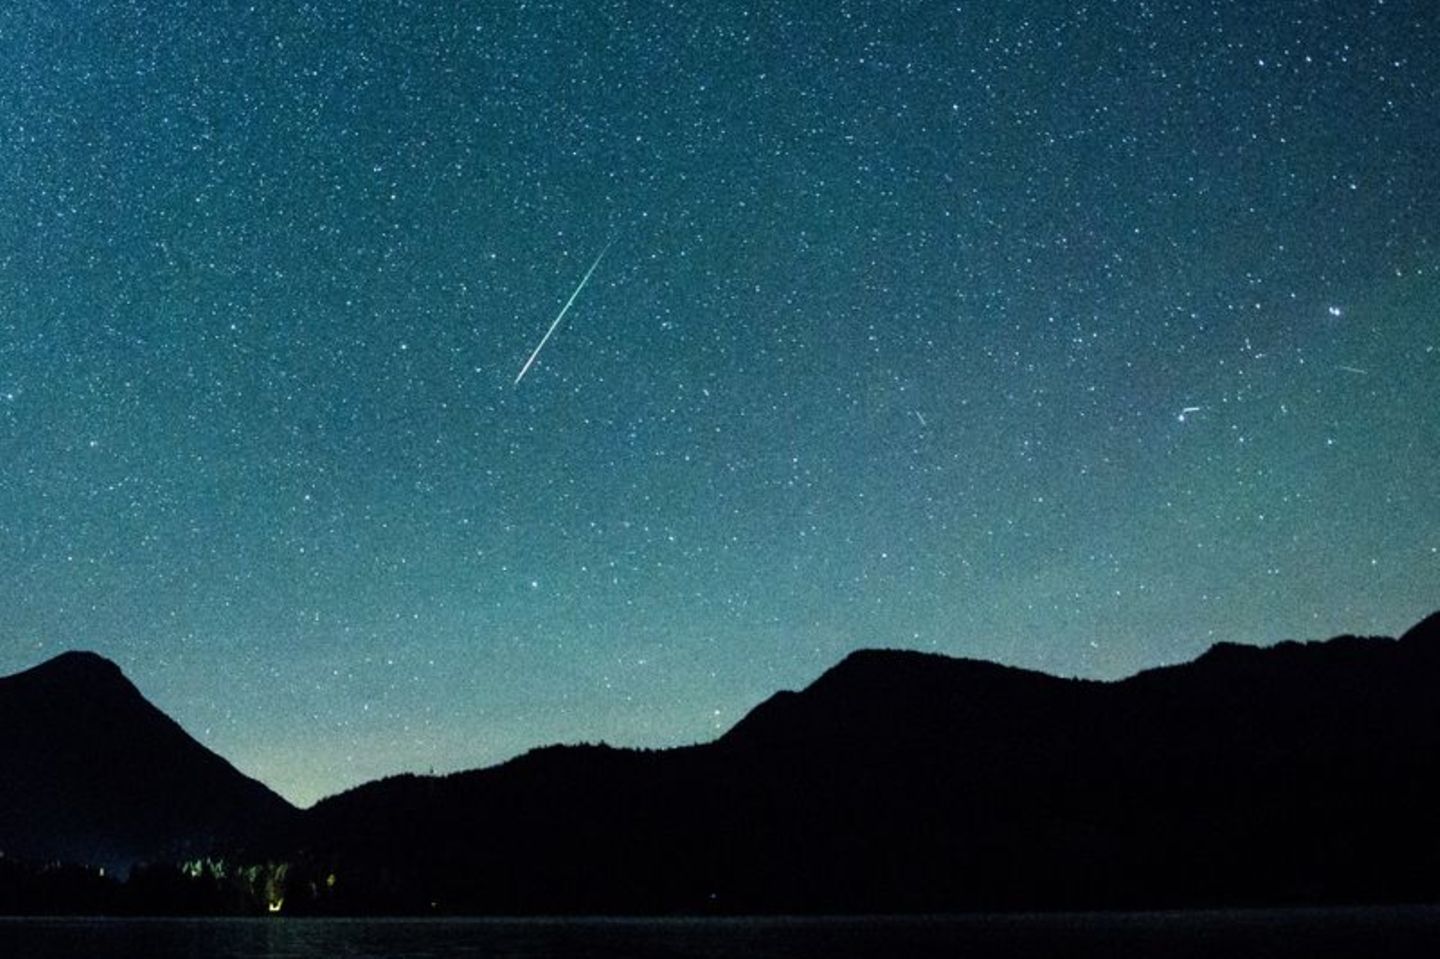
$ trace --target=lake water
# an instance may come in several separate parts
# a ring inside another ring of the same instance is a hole
[[[0,919],[0,956],[28,959],[447,959],[460,956],[481,959],[680,959],[726,957],[765,959],[905,959],[943,956],[958,959],[1120,956],[1129,959],[1203,957],[1440,957],[1440,908],[1420,908],[968,917],[819,919],[801,918],[724,919],[386,920],[273,919],[237,920]]]

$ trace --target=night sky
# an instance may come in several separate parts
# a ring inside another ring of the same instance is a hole
[[[1399,631],[1440,605],[1440,12],[1433,0],[657,3],[219,2],[15,0],[0,18],[0,674],[82,647],[115,659],[150,699],[236,765],[302,804],[383,773],[474,768],[554,740],[661,746],[710,739],[777,688],[801,686],[859,646],[912,647],[1101,679],[1194,657],[1211,643]],[[604,255],[521,383],[515,377],[602,250]]]

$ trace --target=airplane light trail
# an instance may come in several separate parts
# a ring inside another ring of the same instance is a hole
[[[534,363],[542,349],[591,277],[613,242],[613,238],[601,251],[584,275],[549,327],[544,335],[519,372],[512,386],[517,386]]]

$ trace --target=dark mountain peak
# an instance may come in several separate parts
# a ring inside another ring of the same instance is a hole
[[[1191,681],[1191,677],[1242,676],[1252,675],[1258,677],[1285,671],[1341,668],[1394,648],[1397,642],[1390,636],[1359,636],[1347,634],[1321,640],[1286,640],[1269,645],[1262,645],[1222,641],[1214,644],[1194,660],[1144,670],[1119,682],[1145,684],[1156,682]]]
[[[71,650],[62,653],[25,671],[5,678],[11,680],[43,680],[51,682],[76,683],[122,683],[129,686],[120,667],[112,661],[94,652],[79,650]]]
[[[852,652],[824,673],[805,690],[805,694],[816,693],[878,691],[907,688],[913,683],[927,684],[941,682],[948,686],[958,682],[972,681],[976,683],[1005,682],[1024,678],[1050,680],[1055,678],[1042,673],[988,661],[915,650],[868,648]]]
[[[126,722],[134,714],[150,712],[163,719],[113,661],[93,652],[76,650],[62,653],[22,672],[0,678],[0,690],[8,707],[20,711],[29,725],[52,730],[56,725],[68,728],[95,722],[102,716],[109,716],[111,722]]]
[[[289,804],[200,744],[146,699],[114,663],[92,652],[66,652],[23,672],[0,678],[0,848],[34,858],[56,858],[120,868],[136,860],[198,853],[245,840],[283,822],[294,812]]]
[[[902,648],[869,647],[855,650],[849,653],[828,671],[889,668],[901,665],[908,665],[954,659],[943,654]]]
[[[851,653],[800,692],[782,691],[762,702],[722,737],[721,742],[732,746],[748,744],[770,749],[800,749],[868,741],[881,749],[897,739],[924,738],[955,726],[972,727],[1006,721],[1029,722],[1016,711],[1033,711],[1033,696],[1048,697],[1078,682],[1003,664],[918,651],[889,649],[863,649]]]
[[[62,653],[25,671],[0,678],[0,690],[5,705],[31,727],[53,733],[61,729],[79,730],[98,725],[97,733],[113,735],[112,729],[132,721],[134,717],[145,716],[144,724],[170,721],[151,705],[116,663],[94,652],[74,650]]]
[[[604,755],[629,750],[622,750],[605,742],[557,743],[532,748],[515,759],[541,762],[578,756]]]
[[[1175,672],[1202,672],[1248,670],[1270,663],[1279,658],[1288,658],[1306,645],[1287,640],[1270,646],[1266,646],[1228,641],[1216,642],[1193,660],[1144,672],[1170,673]]]
[[[1436,611],[1425,618],[1409,629],[1401,636],[1399,641],[1403,644],[1434,644],[1440,647],[1440,611]]]
[[[807,696],[848,695],[882,690],[904,684],[911,679],[928,673],[947,658],[939,655],[910,650],[869,648],[851,652],[804,689],[802,694]]]
[[[63,668],[119,671],[119,667],[114,662],[95,652],[86,650],[67,650],[38,665],[35,669],[46,669]]]

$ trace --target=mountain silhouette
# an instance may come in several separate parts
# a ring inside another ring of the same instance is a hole
[[[0,679],[0,850],[13,857],[86,863],[121,871],[138,860],[174,860],[218,849],[237,848],[281,831],[297,812],[283,799],[195,741],[140,694],[115,664],[93,653],[67,652],[24,672]]]
[[[396,776],[323,801],[305,815],[306,853],[368,893],[344,908],[476,912],[875,912],[1434,900],[1440,895],[1440,843],[1433,838],[1433,811],[1440,807],[1440,617],[1432,616],[1399,639],[1355,636],[1262,648],[1221,644],[1191,663],[1147,671],[1118,682],[1072,680],[987,663],[912,652],[866,650],[852,654],[803,691],[777,693],[714,743],[657,752],[591,746],[549,747],[494,768],[442,777]]]
[[[204,749],[141,698],[113,665],[89,654],[71,654],[0,682],[0,843],[76,859],[144,857],[254,841],[287,911],[345,913],[853,913],[1020,909],[1085,909],[1440,901],[1440,846],[1432,826],[1440,795],[1440,616],[1436,613],[1399,638],[1350,636],[1263,648],[1221,643],[1190,663],[1154,669],[1114,682],[1068,679],[996,664],[916,652],[865,650],[850,655],[801,691],[776,693],[713,743],[656,751],[589,745],[543,747],[495,767],[441,776],[404,775],[364,784],[299,813]]]

